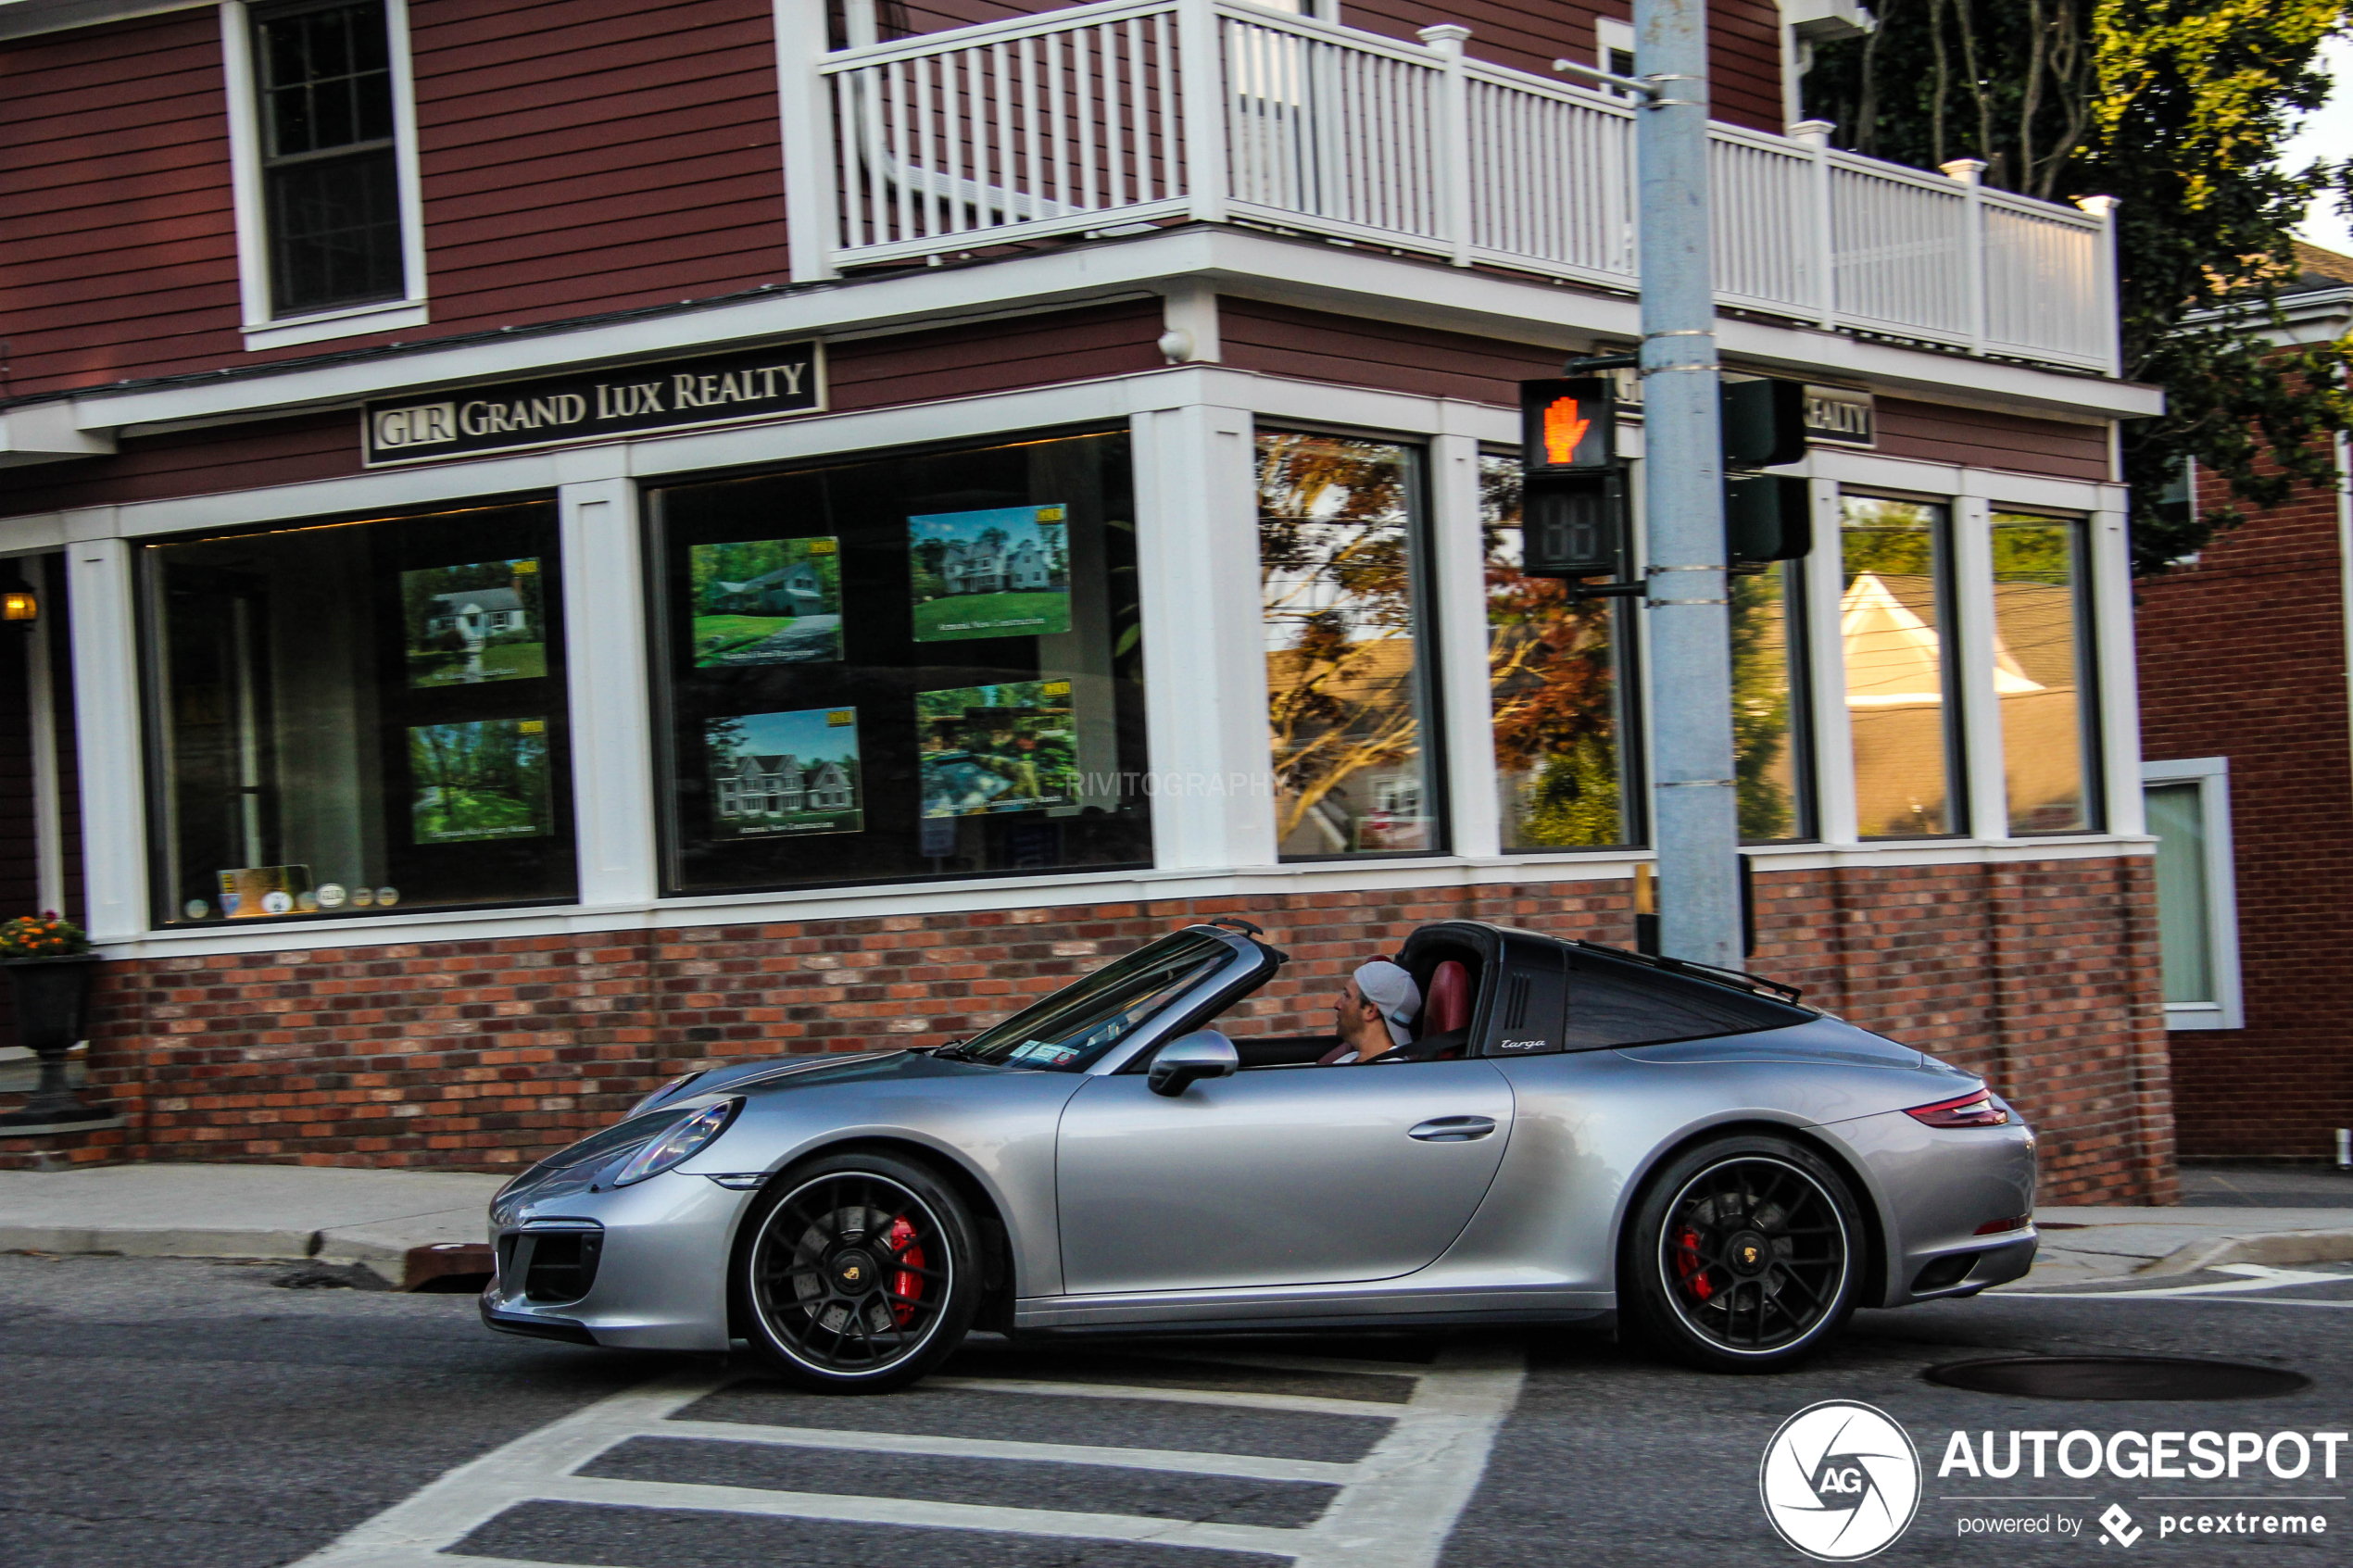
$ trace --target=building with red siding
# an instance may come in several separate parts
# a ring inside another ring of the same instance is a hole
[[[2139,588],[2143,749],[2149,829],[2158,835],[2165,1011],[2175,1073],[2180,1149],[2183,1160],[2334,1161],[2336,1129],[2353,1125],[2353,1075],[2343,1047],[2353,1020],[2331,980],[2347,935],[2347,869],[2341,847],[2353,834],[2353,729],[2348,723],[2347,572],[2353,571],[2346,452],[2340,441],[2331,489],[2302,488],[2284,505],[2262,510]],[[2301,273],[2282,294],[2282,342],[2327,342],[2353,330],[2353,258],[2298,245]],[[2192,475],[2207,506],[2225,502],[2219,480]]]
[[[240,1159],[500,1168],[535,1159],[686,1066],[736,1055],[942,1042],[1178,922],[1242,912],[1295,956],[1258,1018],[1320,1015],[1348,965],[1428,919],[1470,916],[1626,943],[1647,844],[1642,609],[1521,573],[1516,382],[1638,337],[1629,105],[1550,65],[1625,62],[1623,10],[1500,0],[1095,0],[1071,6],[969,1],[11,0],[0,5],[0,550],[43,606],[36,632],[2,652],[0,885],[85,922],[105,957],[88,1060],[119,1129],[8,1142],[10,1158]],[[1768,0],[1710,6],[1718,342],[1730,370],[1808,383],[1813,554],[1732,583],[1742,822],[1757,874],[1757,966],[1843,1014],[1985,1073],[2040,1125],[2051,1198],[2170,1199],[2173,1148],[2114,425],[2158,404],[2117,376],[2108,204],[2051,205],[1831,150],[1824,125],[1782,122],[1800,31]],[[1640,471],[1639,407],[1627,408],[1619,452]]]

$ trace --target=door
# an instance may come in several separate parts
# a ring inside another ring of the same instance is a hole
[[[1465,1227],[1494,1176],[1509,1135],[1513,1100],[1509,1085],[1491,1064],[1477,1059],[1369,1067],[1256,1069],[1194,1084],[1180,1097],[1154,1095],[1139,1073],[1091,1077],[1065,1107],[1059,1133],[1058,1188],[1065,1287],[1071,1294],[1339,1283],[1397,1277],[1432,1262]]]

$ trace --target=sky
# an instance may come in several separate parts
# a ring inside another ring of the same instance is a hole
[[[2328,101],[2318,110],[2307,116],[2285,149],[2283,161],[2293,169],[2321,157],[2338,161],[2353,156],[2353,44],[2340,37],[2325,44],[2322,50],[2335,85]],[[2298,234],[2309,242],[2347,255],[2353,255],[2353,230],[2326,196],[2309,210]]]

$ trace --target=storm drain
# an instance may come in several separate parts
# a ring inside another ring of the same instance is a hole
[[[2302,1374],[2278,1368],[2181,1358],[2124,1356],[1993,1358],[1949,1363],[1931,1368],[1923,1374],[1930,1382],[1976,1392],[2057,1399],[2130,1401],[2237,1399],[2277,1396],[2307,1388],[2310,1381]]]

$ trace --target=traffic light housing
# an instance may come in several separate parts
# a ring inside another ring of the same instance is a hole
[[[1805,423],[1805,384],[1774,378],[1724,383],[1721,387],[1721,420],[1723,454],[1726,469],[1743,470],[1780,466],[1803,460],[1807,449]]]
[[[1522,421],[1522,467],[1524,475],[1605,472],[1617,469],[1614,384],[1607,378],[1543,378],[1520,382]]]
[[[1725,517],[1730,564],[1737,566],[1802,558],[1811,548],[1811,510],[1808,482],[1799,478],[1746,475],[1729,477],[1726,483]]]

